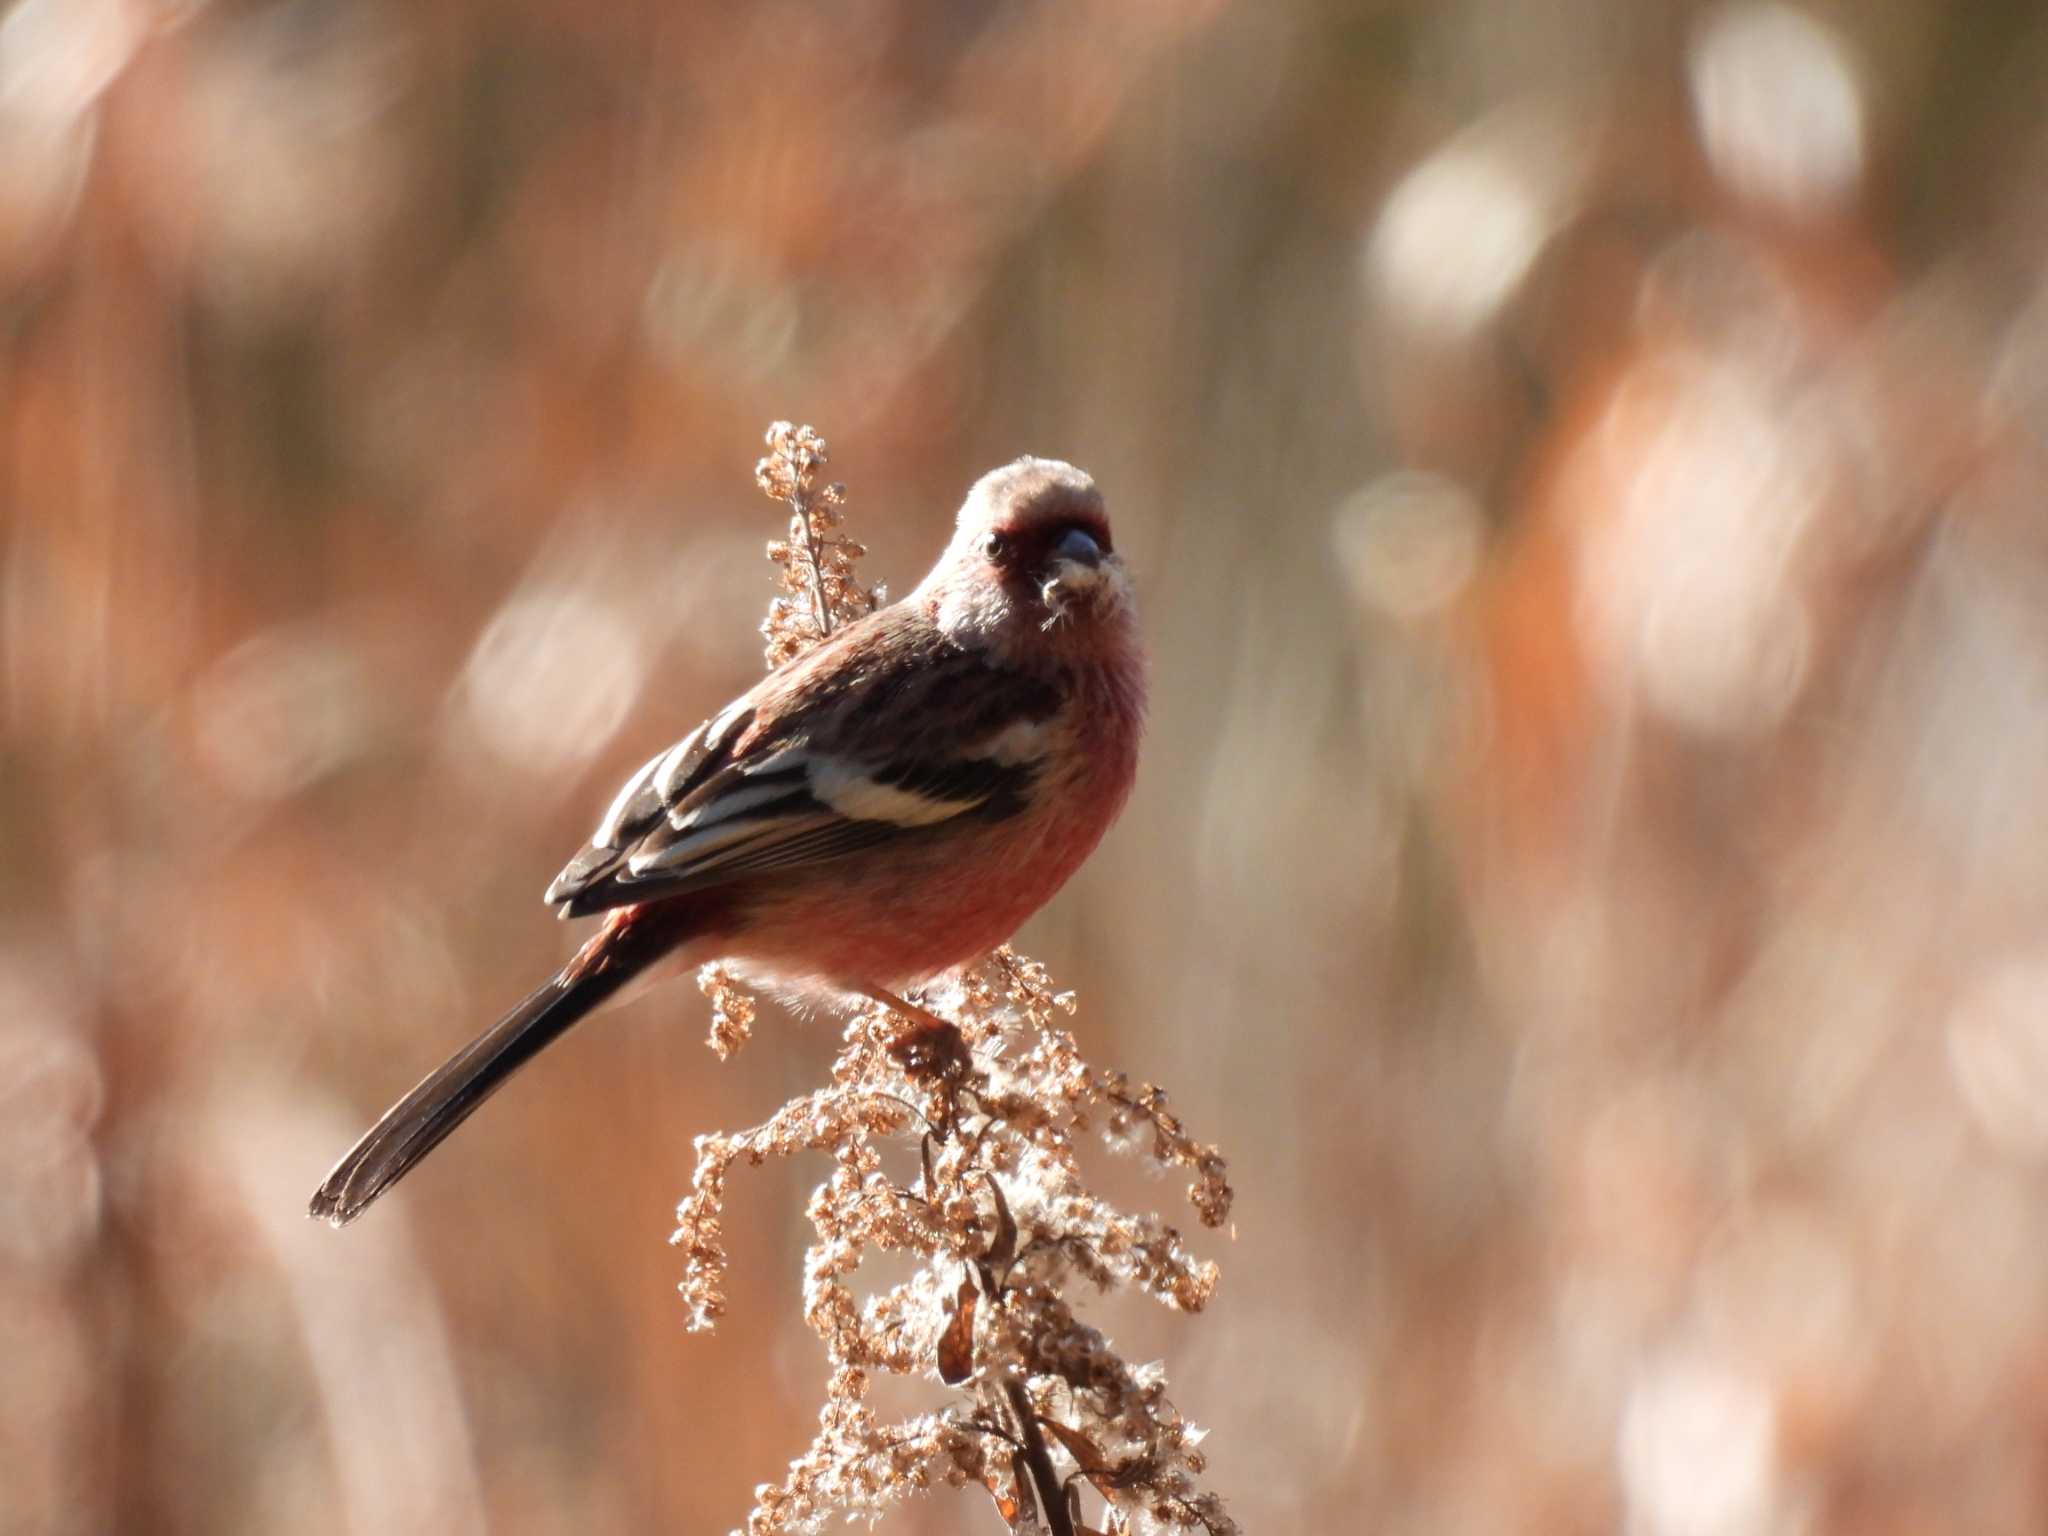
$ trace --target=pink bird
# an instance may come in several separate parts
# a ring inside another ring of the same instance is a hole
[[[602,926],[565,967],[395,1104],[336,1165],[310,1202],[310,1213],[338,1226],[352,1220],[439,1144],[521,1065],[633,982],[664,979],[722,959],[744,974],[801,990],[877,999],[919,1018],[899,994],[974,960],[1007,938],[1072,876],[1118,815],[1133,784],[1144,707],[1145,661],[1130,583],[1093,480],[1064,462],[1027,457],[988,473],[969,490],[952,541],[919,587],[779,669],[636,772],[544,896],[563,918],[604,913]]]

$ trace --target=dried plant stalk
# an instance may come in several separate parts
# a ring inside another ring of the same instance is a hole
[[[758,1488],[747,1536],[817,1531],[831,1518],[874,1518],[906,1497],[939,1485],[982,1487],[1011,1531],[1068,1536],[1125,1536],[1158,1531],[1236,1532],[1216,1495],[1199,1488],[1201,1434],[1170,1402],[1159,1366],[1131,1366],[1071,1304],[1084,1287],[1134,1286],[1173,1309],[1199,1313],[1217,1287],[1217,1266],[1192,1254],[1160,1215],[1123,1213],[1088,1188],[1078,1151],[1098,1125],[1112,1146],[1190,1175],[1188,1198],[1204,1226],[1224,1226],[1233,1200],[1223,1156],[1188,1135],[1159,1089],[1089,1065],[1062,1020],[1076,1008],[1040,965],[1006,946],[921,1000],[936,1020],[908,1021],[875,1003],[849,1019],[828,1085],[791,1101],[751,1130],[698,1137],[696,1170],[672,1240],[687,1254],[682,1286],[693,1330],[711,1327],[726,1308],[723,1212],[729,1169],[807,1150],[829,1153],[834,1169],[807,1205],[815,1236],[805,1255],[804,1320],[825,1345],[830,1368],[817,1436],[780,1483]],[[814,430],[776,423],[756,477],[766,492],[792,507],[791,538],[769,546],[782,583],[765,627],[771,665],[788,660],[881,600],[853,575],[861,548],[837,533],[843,490],[816,483],[827,449]],[[875,1372],[926,1379],[955,1393],[950,1403],[885,1426],[866,1401]],[[712,967],[699,979],[714,1003],[713,1047],[725,1056],[747,1036],[753,1005],[727,972]],[[909,1280],[863,1300],[852,1281],[872,1251],[911,1253],[922,1262]],[[883,1171],[883,1144],[916,1143],[918,1174],[905,1183]],[[1085,1525],[1083,1486],[1095,1493],[1102,1524]]]
[[[769,453],[756,464],[756,482],[766,494],[791,508],[787,537],[768,544],[768,559],[779,568],[779,589],[763,625],[766,664],[770,671],[797,657],[831,633],[835,627],[874,610],[887,599],[883,588],[863,588],[855,574],[855,563],[866,554],[864,547],[840,534],[846,490],[840,483],[820,483],[818,473],[828,461],[827,445],[812,427],[776,421],[765,434]]]

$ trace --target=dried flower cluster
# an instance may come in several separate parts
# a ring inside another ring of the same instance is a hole
[[[756,1002],[726,967],[719,963],[701,968],[698,978],[699,987],[712,1005],[708,1044],[721,1060],[730,1059],[750,1038],[756,1014]]]
[[[1178,1311],[1201,1311],[1217,1286],[1217,1266],[1192,1255],[1164,1218],[1120,1211],[1088,1188],[1078,1152],[1096,1128],[1111,1147],[1190,1174],[1189,1199],[1204,1226],[1224,1226],[1233,1200],[1223,1156],[1190,1137],[1158,1088],[1091,1067],[1060,1020],[1076,1008],[1040,965],[1006,947],[922,999],[932,1017],[909,1022],[877,1003],[850,1018],[828,1085],[792,1101],[750,1131],[699,1137],[696,1171],[672,1241],[687,1253],[683,1290],[694,1328],[710,1328],[726,1307],[722,1214],[730,1168],[809,1150],[829,1153],[835,1166],[807,1206],[816,1236],[805,1257],[804,1315],[832,1364],[818,1434],[781,1483],[759,1488],[748,1536],[820,1530],[831,1516],[873,1520],[904,1497],[939,1485],[984,1487],[1010,1530],[1068,1536],[1238,1530],[1215,1495],[1199,1489],[1201,1432],[1170,1403],[1159,1365],[1133,1366],[1072,1309],[1076,1285],[1133,1286]],[[874,602],[851,576],[859,546],[833,538],[823,562],[790,554],[795,541],[770,547],[785,584],[768,631],[792,653]],[[758,478],[809,527],[823,445],[811,431],[777,424]],[[957,1393],[950,1402],[904,1421],[884,1425],[866,1402],[874,1372],[930,1380]],[[713,1048],[725,1056],[746,1039],[754,1004],[726,971],[708,967],[699,981],[714,1003]],[[922,1262],[909,1280],[865,1299],[853,1287],[861,1262],[873,1251],[911,1254]],[[902,1180],[885,1171],[883,1149],[889,1143],[916,1144],[916,1173]],[[801,629],[793,616],[804,573],[822,572]],[[1098,1524],[1086,1522],[1083,1487],[1100,1497]]]
[[[862,587],[855,574],[855,564],[866,552],[864,547],[836,532],[843,520],[845,487],[837,482],[820,484],[817,476],[829,460],[828,445],[813,428],[780,421],[772,424],[765,437],[768,454],[756,463],[756,481],[765,494],[791,507],[788,537],[768,544],[768,559],[779,568],[779,591],[763,624],[766,666],[771,670],[805,652],[839,624],[864,615],[886,600],[884,589]]]

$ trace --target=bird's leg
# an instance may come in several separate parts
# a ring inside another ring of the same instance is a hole
[[[955,1024],[883,988],[871,985],[860,985],[853,990],[908,1020],[908,1026],[889,1042],[888,1052],[909,1072],[949,1075],[967,1066],[967,1046]]]

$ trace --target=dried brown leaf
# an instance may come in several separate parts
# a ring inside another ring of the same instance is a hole
[[[940,1377],[947,1385],[957,1386],[969,1379],[974,1372],[973,1356],[974,1324],[979,1294],[972,1278],[961,1281],[949,1308],[950,1321],[940,1336],[937,1349],[937,1366]]]

